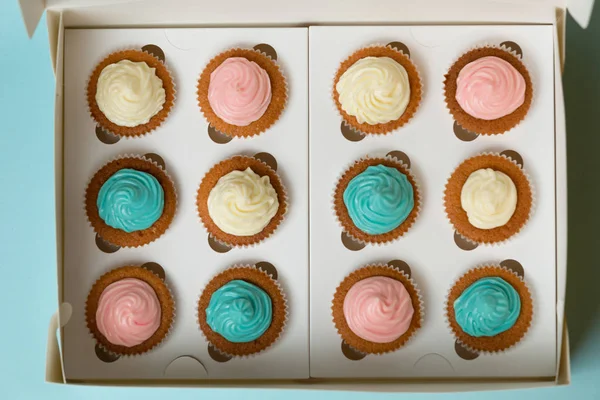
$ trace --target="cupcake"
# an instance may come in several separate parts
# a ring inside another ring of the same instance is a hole
[[[209,234],[221,243],[235,247],[254,245],[269,237],[276,229],[282,221],[287,210],[287,195],[284,187],[277,173],[265,163],[253,157],[241,156],[235,156],[216,164],[204,177],[197,192],[197,208],[199,216]]]
[[[279,284],[265,272],[253,266],[234,266],[215,276],[207,285],[203,291],[198,302],[198,322],[201,330],[207,341],[221,353],[231,357],[252,355],[260,352],[271,346],[280,336],[286,324],[288,311],[285,296]]]
[[[528,71],[518,55],[503,47],[479,47],[464,54],[453,64],[445,75],[444,88],[445,99],[447,106],[457,123],[469,131],[486,135],[503,133],[513,128],[524,119],[531,105],[533,94],[532,82]]]
[[[394,351],[405,345],[421,326],[424,313],[423,304],[419,291],[411,278],[403,272],[386,265],[369,265],[353,272],[344,279],[338,287],[334,295],[332,306],[333,321],[338,332],[344,341],[351,347],[360,352],[368,354],[381,354]]]
[[[386,134],[402,126],[410,120],[420,104],[422,92],[422,86],[419,74],[415,66],[407,55],[389,46],[372,46],[358,50],[341,63],[334,78],[333,91],[333,99],[338,110],[346,124],[362,134]]]
[[[110,352],[119,355],[131,355],[142,354],[150,350],[162,342],[169,332],[174,319],[175,311],[174,301],[169,289],[163,280],[147,269],[137,266],[124,266],[105,273],[95,282],[88,295],[85,310],[87,327],[98,344]]]
[[[139,50],[126,50],[110,54],[96,66],[89,79],[87,90],[87,97],[89,109],[92,117],[101,128],[115,135],[127,137],[134,137],[143,135],[157,128],[167,117],[173,105],[175,97],[174,83],[170,73],[162,61],[147,52]]]
[[[384,158],[363,158],[356,161],[343,173],[335,188],[333,197],[335,214],[343,230],[354,239],[362,243],[373,243],[380,244],[390,242],[404,235],[413,224],[419,212],[421,199],[419,189],[415,179],[407,166],[395,158],[389,156]]]
[[[524,281],[515,273],[503,267],[496,265],[477,267],[467,272],[456,281],[449,292],[446,305],[446,317],[450,327],[456,339],[468,349],[474,352],[492,353],[505,350],[516,344],[524,337],[530,326],[533,314],[533,306],[530,293]]]
[[[87,187],[85,197],[85,207],[88,219],[95,232],[109,243],[123,247],[137,247],[152,242],[163,234],[170,225],[176,210],[176,194],[174,184],[163,168],[151,160],[141,156],[123,156],[108,163],[95,173]]]
[[[534,202],[533,190],[528,177],[517,163],[504,155],[493,153],[484,153],[466,160],[457,167],[449,178],[445,188],[444,201],[447,216],[453,226],[460,235],[472,242],[480,244],[490,244],[503,242],[519,232],[530,218]]]
[[[277,63],[267,55],[257,50],[234,48],[219,54],[210,61],[201,74],[198,82],[197,91],[199,106],[208,123],[223,134],[234,137],[250,137],[261,133],[269,128],[278,120],[284,109],[287,101],[287,85],[286,80]]]

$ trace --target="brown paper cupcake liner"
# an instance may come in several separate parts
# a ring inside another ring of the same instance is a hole
[[[87,220],[89,224],[96,233],[109,243],[123,247],[138,247],[147,245],[165,234],[170,226],[178,205],[177,193],[172,179],[165,169],[154,161],[141,155],[129,154],[123,154],[112,159],[108,162],[94,174],[86,186],[83,202]],[[96,203],[98,194],[102,186],[111,175],[124,168],[131,168],[150,173],[159,181],[164,192],[164,208],[161,217],[150,227],[146,229],[129,233],[109,226],[100,218]]]
[[[176,86],[173,79],[173,75],[164,62],[144,50],[129,49],[125,49],[111,53],[98,63],[88,78],[86,85],[86,92],[88,111],[92,119],[101,127],[106,131],[116,136],[128,138],[139,137],[146,135],[159,127],[168,117],[176,99]],[[108,65],[116,63],[125,59],[135,62],[144,62],[152,68],[155,68],[157,76],[162,80],[165,91],[165,102],[161,110],[151,118],[149,122],[132,127],[120,126],[110,121],[99,108],[95,98],[97,87],[97,81],[103,69]]]
[[[209,125],[225,135],[232,137],[249,138],[260,134],[268,129],[278,121],[287,105],[289,89],[287,80],[279,63],[268,55],[259,50],[253,49],[231,48],[213,57],[204,68],[197,81],[197,99],[200,110]],[[272,99],[265,113],[257,120],[246,126],[239,126],[227,123],[215,114],[208,100],[208,91],[211,73],[227,59],[233,57],[242,57],[254,62],[266,71],[269,76],[271,83]]]
[[[468,271],[456,280],[448,292],[444,305],[446,323],[458,342],[465,348],[473,353],[491,354],[503,352],[518,344],[526,334],[531,325],[533,317],[533,302],[529,288],[523,279],[514,272],[500,265],[479,265]],[[465,334],[454,318],[454,302],[464,290],[476,281],[486,277],[500,277],[509,283],[519,294],[521,301],[521,312],[515,324],[511,328],[492,337],[475,337]]]
[[[460,126],[472,132],[484,135],[495,135],[505,133],[513,129],[523,121],[531,108],[534,98],[534,88],[529,68],[522,58],[514,51],[503,45],[499,46],[485,43],[470,48],[449,67],[444,77],[443,85],[446,108]],[[484,120],[471,116],[462,109],[456,100],[456,79],[464,66],[484,56],[496,56],[510,63],[524,77],[526,84],[525,100],[523,104],[509,115],[493,120]]]
[[[536,193],[529,174],[512,159],[500,153],[484,152],[463,161],[451,174],[446,183],[444,193],[444,206],[446,214],[446,218],[460,236],[467,241],[474,244],[491,246],[502,245],[515,238],[527,224],[536,209]],[[466,213],[462,208],[460,198],[462,188],[471,173],[481,168],[490,168],[501,171],[509,176],[517,188],[517,204],[515,212],[511,218],[505,225],[490,229],[483,229],[477,228],[470,224]]]
[[[196,318],[200,331],[206,342],[211,344],[217,352],[229,358],[248,358],[257,356],[267,350],[279,340],[286,328],[289,315],[288,305],[286,296],[279,282],[263,271],[250,264],[236,264],[213,277],[202,291],[197,301]],[[230,342],[219,334],[213,331],[206,322],[206,309],[214,292],[227,283],[235,279],[243,280],[256,285],[268,293],[272,301],[273,309],[273,316],[271,324],[265,333],[253,342],[241,343]]]
[[[339,335],[352,348],[364,354],[373,354],[380,355],[394,351],[406,345],[415,335],[418,330],[423,326],[425,313],[424,308],[424,303],[419,289],[413,279],[404,273],[386,264],[380,263],[367,265],[352,272],[346,276],[336,289],[331,306],[333,322]],[[401,282],[407,290],[411,298],[414,311],[413,317],[410,325],[407,331],[394,341],[386,343],[377,343],[368,341],[358,336],[351,330],[346,321],[343,311],[343,306],[346,294],[354,284],[362,280],[374,276],[381,276],[393,278]]]
[[[339,65],[332,80],[333,84],[331,88],[332,97],[335,105],[335,109],[341,116],[346,125],[356,132],[362,135],[386,135],[398,129],[410,121],[419,108],[424,87],[419,71],[417,67],[408,56],[401,51],[395,49],[390,46],[381,44],[374,44],[362,48],[354,52]],[[371,125],[367,123],[359,123],[356,117],[349,115],[343,110],[338,98],[338,94],[336,90],[336,86],[343,73],[351,66],[359,60],[368,56],[377,57],[388,57],[393,59],[404,67],[408,74],[411,93],[409,103],[406,109],[400,118],[383,124]]]
[[[231,247],[244,248],[256,245],[273,235],[286,216],[289,205],[287,192],[277,172],[265,163],[253,157],[238,155],[222,161],[214,165],[204,176],[197,191],[196,204],[197,211],[200,221],[208,234],[221,244]],[[244,171],[247,167],[251,167],[254,172],[260,176],[269,176],[271,184],[275,190],[278,196],[279,207],[277,212],[263,230],[255,235],[247,236],[238,236],[226,233],[219,228],[213,221],[209,214],[207,201],[210,193],[220,178],[230,172],[237,170]]]
[[[102,349],[113,356],[128,357],[134,357],[142,355],[160,346],[168,337],[171,333],[176,314],[174,297],[170,288],[166,282],[153,272],[142,267],[133,265],[116,268],[105,273],[95,281],[87,297],[84,310],[87,329],[89,334]],[[99,297],[108,285],[125,278],[134,278],[142,280],[153,288],[161,305],[161,323],[157,331],[147,340],[133,347],[113,344],[97,329],[95,314]]]
[[[392,156],[378,157],[366,156],[350,163],[344,170],[338,178],[332,194],[333,212],[340,227],[351,239],[364,245],[369,244],[382,245],[391,243],[401,238],[412,226],[418,217],[421,209],[422,200],[420,186],[418,181],[412,173],[408,166],[401,161]],[[373,235],[364,232],[355,226],[349,215],[343,199],[343,194],[349,183],[354,177],[366,170],[368,166],[378,165],[382,164],[388,167],[395,168],[406,175],[413,188],[414,198],[414,207],[405,220],[398,227],[391,231],[383,234]]]

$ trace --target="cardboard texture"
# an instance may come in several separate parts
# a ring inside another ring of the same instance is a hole
[[[66,379],[180,379],[179,370],[188,379],[191,374],[169,364],[181,356],[191,356],[202,364],[194,378],[308,378],[308,217],[307,124],[307,28],[283,28],[279,29],[209,29],[65,30],[64,135],[64,215],[64,301],[73,306],[73,316],[64,328],[63,344],[65,375]],[[104,253],[97,247],[94,232],[87,222],[83,204],[84,189],[95,172],[116,155],[156,153],[162,157],[177,189],[178,207],[171,225],[165,234],[154,242],[140,248],[122,248],[111,254]],[[265,260],[277,268],[280,283],[288,298],[289,316],[286,328],[280,339],[268,351],[253,357],[222,362],[213,360],[196,321],[196,304],[203,288],[213,276],[234,264],[254,263]],[[278,60],[290,85],[288,104],[279,121],[266,132],[251,140],[235,139],[225,144],[214,143],[209,137],[206,123],[197,105],[196,92],[197,80],[206,63],[217,54],[234,46],[251,47],[260,43],[268,43],[277,51]],[[102,362],[96,355],[94,341],[86,331],[84,316],[85,299],[94,281],[105,272],[119,266],[141,264],[146,262],[157,262],[163,267],[176,302],[176,319],[170,334],[159,347],[142,356],[123,358],[111,363]],[[287,189],[289,200],[289,209],[284,221],[270,238],[253,247],[218,253],[211,248],[196,210],[196,192],[205,173],[216,163],[237,154],[253,155],[260,152],[269,152],[277,161],[278,173]],[[147,44],[157,45],[164,51],[166,62],[176,81],[177,97],[171,114],[159,129],[140,139],[122,139],[109,146],[96,137],[96,124],[88,113],[85,98],[87,78],[97,63],[108,53],[133,46],[139,48]]]
[[[63,286],[70,278],[65,274],[68,266],[63,262],[63,256],[69,257],[67,236],[70,234],[64,225],[70,218],[81,218],[79,200],[83,201],[83,191],[72,196],[72,193],[83,188],[84,175],[88,176],[110,157],[122,152],[115,149],[139,153],[159,152],[165,159],[169,171],[177,180],[183,178],[180,175],[198,174],[195,176],[198,180],[202,173],[201,169],[180,168],[191,165],[208,168],[216,161],[243,149],[247,155],[255,151],[269,151],[277,157],[284,179],[298,179],[304,170],[304,185],[307,187],[307,167],[306,141],[282,147],[293,149],[296,154],[304,151],[303,157],[295,156],[278,157],[280,147],[276,150],[265,150],[262,141],[265,137],[251,142],[231,142],[224,145],[217,145],[209,139],[204,129],[204,121],[195,106],[191,93],[194,91],[195,85],[186,83],[184,92],[178,94],[179,101],[182,102],[181,96],[187,92],[186,106],[180,104],[177,113],[183,115],[195,115],[193,130],[187,125],[183,129],[174,130],[172,136],[163,132],[144,142],[122,140],[113,146],[100,143],[90,129],[94,129],[90,118],[84,113],[76,118],[87,118],[86,126],[79,134],[86,131],[91,133],[73,136],[75,143],[68,137],[65,129],[63,132],[63,122],[68,121],[66,115],[63,118],[63,108],[68,113],[63,95],[63,77],[70,77],[63,68],[64,34],[67,33],[66,28],[309,26],[330,24],[336,25],[504,24],[496,29],[521,28],[527,27],[508,27],[515,24],[537,24],[536,28],[549,29],[553,37],[552,47],[544,57],[553,57],[554,96],[552,100],[554,106],[554,118],[547,116],[546,124],[554,124],[555,158],[551,168],[554,170],[555,191],[549,198],[543,197],[546,202],[555,199],[555,214],[554,246],[556,251],[555,259],[556,304],[545,304],[541,310],[546,322],[555,319],[555,352],[554,372],[545,367],[538,370],[545,377],[535,377],[513,363],[514,373],[508,374],[507,378],[457,378],[462,373],[466,374],[470,365],[486,364],[485,357],[481,356],[471,364],[461,359],[457,365],[468,366],[452,372],[452,378],[423,382],[421,379],[413,379],[410,374],[401,378],[358,379],[359,378],[327,379],[313,378],[309,380],[252,380],[252,378],[235,382],[229,381],[207,380],[207,369],[197,361],[200,360],[202,363],[208,352],[203,342],[193,352],[182,350],[183,347],[190,349],[180,340],[188,334],[198,341],[203,341],[186,323],[176,322],[174,336],[166,340],[171,340],[171,348],[162,348],[153,357],[168,362],[176,353],[182,355],[167,364],[160,362],[161,367],[144,366],[141,375],[162,375],[156,383],[169,386],[202,385],[204,387],[310,388],[324,390],[386,391],[386,392],[449,392],[450,391],[516,389],[517,388],[552,386],[557,384],[568,384],[570,380],[568,333],[564,321],[565,278],[566,278],[566,159],[565,159],[565,120],[560,69],[564,62],[565,48],[564,47],[565,16],[567,6],[577,22],[585,27],[591,14],[593,0],[509,0],[501,3],[493,0],[453,0],[451,3],[443,0],[426,0],[426,1],[400,0],[374,0],[367,3],[361,0],[333,1],[324,3],[319,0],[307,0],[303,2],[281,3],[268,0],[258,0],[254,2],[210,2],[205,0],[174,0],[167,6],[160,0],[110,0],[98,1],[98,0],[42,0],[20,1],[23,17],[28,33],[31,37],[45,8],[50,44],[50,58],[56,74],[56,97],[55,97],[55,186],[57,224],[57,284],[59,310],[52,318],[48,334],[46,380],[50,382],[65,382],[66,377],[72,383],[145,385],[152,381],[133,378],[126,381],[114,380],[115,374],[109,371],[109,364],[96,364],[101,362],[89,355],[93,369],[98,368],[104,371],[87,379],[82,371],[74,371],[81,379],[74,379],[64,372],[71,372],[64,361],[68,361],[67,338],[71,323],[76,323],[78,317],[81,323],[81,313],[78,315],[76,307],[64,301],[70,290],[79,296],[87,291],[92,281],[102,272],[118,265],[120,257],[123,261],[162,261],[162,260],[149,260],[144,248],[126,254],[124,249],[110,255],[115,264],[97,261],[93,270],[98,272],[85,278],[88,280],[71,289]],[[441,180],[444,173],[435,170],[433,181],[419,152],[425,151],[417,148],[414,141],[405,151],[414,162],[415,173],[423,178],[429,187],[436,181],[441,185],[435,189],[439,192],[428,190],[425,192],[426,209],[435,209],[436,217],[444,216],[442,209],[433,204],[440,202],[443,187]],[[442,292],[431,292],[429,278],[426,277],[423,268],[424,263],[419,257],[419,262],[409,257],[403,257],[411,266],[415,278],[426,295],[426,321],[441,316],[442,308],[434,307]],[[170,35],[172,29],[155,29],[156,41],[168,39],[163,48],[172,48],[173,54],[199,51],[198,46],[210,46],[197,40],[187,39]],[[96,47],[79,43],[84,54],[98,58],[94,60],[85,59],[83,63],[90,69],[107,52],[120,45],[128,47],[133,43],[128,35],[133,31],[127,30],[127,35],[117,35],[116,41]],[[435,376],[448,376],[448,364],[454,368],[456,353],[450,351],[449,363],[439,356],[425,356],[411,372],[416,377],[419,369],[426,368]],[[412,46],[421,50],[416,52],[415,59],[419,64],[427,60],[429,54],[442,50],[441,47],[458,47],[458,42],[431,48],[431,37],[422,33],[412,39],[420,44]],[[473,261],[501,261],[504,251],[498,253],[498,249],[485,249],[488,259],[479,259],[482,252],[479,248],[467,253],[450,243],[443,245],[461,254],[460,258],[473,258]],[[87,254],[98,250],[92,246],[94,243],[90,227],[78,227],[81,233],[77,238],[84,248],[77,249],[76,254]],[[170,150],[167,137],[190,137],[196,145],[184,147],[184,158],[178,153],[176,158]],[[290,59],[297,61],[304,57],[304,64],[290,64],[288,66],[293,69],[302,67],[304,87],[307,85],[308,68],[306,59],[308,49],[305,43],[294,51]],[[439,94],[434,90],[437,84],[441,92],[442,76],[426,75],[425,102],[428,104]],[[480,137],[471,142],[458,142],[445,125],[446,133],[444,141],[456,142],[453,146],[459,148],[460,155],[466,152],[465,148],[486,147]],[[540,160],[531,165],[529,151],[536,151],[530,147],[517,149],[523,156],[529,173],[533,173],[535,182],[541,172]],[[84,162],[84,158],[67,152],[88,141],[93,143],[94,152],[99,152]],[[365,261],[387,261],[384,256],[372,257],[374,250],[369,248],[354,253],[353,261],[358,268],[362,263],[361,256]],[[220,364],[209,360],[210,371],[216,375],[231,376],[226,371],[236,374],[230,362]],[[221,260],[216,271],[228,266],[229,262],[240,262],[234,250],[224,254],[208,253]],[[449,229],[442,217],[439,221],[439,234],[428,234],[433,242],[448,240]],[[208,152],[206,158],[191,160],[190,152],[197,150],[199,142],[208,143],[207,149],[218,149],[217,152]],[[363,156],[369,146],[369,139],[354,143],[354,150],[345,157],[352,162],[352,156]],[[177,226],[184,221],[183,224],[194,225],[192,229],[200,229],[196,221],[185,216],[193,212],[193,206],[176,217]],[[360,361],[343,360],[344,369],[354,371],[356,377],[360,375],[351,364],[365,365],[374,362],[371,355]],[[180,74],[179,71],[174,71],[178,85],[180,78],[189,83],[199,74],[202,65],[198,65],[197,71]],[[185,299],[182,304],[178,304],[178,313],[189,313],[198,296]],[[196,262],[197,270],[192,270],[194,275],[206,275],[206,279],[212,275],[203,268],[204,264],[200,259]],[[390,141],[392,145],[397,139],[401,145],[411,135],[405,132],[396,133]],[[256,254],[252,248],[243,262],[255,262],[265,258]],[[327,174],[332,174],[333,169],[344,167],[328,159],[324,169]],[[75,162],[85,164],[85,171],[73,172],[65,167]],[[278,344],[288,350],[306,355],[308,343],[304,339],[303,351],[287,346],[283,342]],[[451,168],[448,159],[455,158],[457,163],[461,157],[447,154],[439,170]],[[422,221],[410,235],[423,235],[427,221]],[[348,146],[339,132],[339,124],[327,135],[339,135],[336,140],[342,140],[342,148]],[[443,277],[452,275],[451,271],[440,267],[441,276],[434,276],[433,281],[446,280]],[[306,221],[308,213],[308,204],[304,203],[304,240],[308,240]],[[180,181],[178,184],[179,196],[184,196],[195,189],[193,185],[182,190]],[[390,148],[386,141],[371,150],[383,153]],[[451,117],[441,106],[436,112],[439,118],[446,120]],[[92,339],[87,335],[76,340],[84,347],[89,346]],[[176,263],[164,264],[168,278],[180,281],[169,272]],[[192,242],[204,250],[206,248],[206,236]],[[166,60],[174,70],[181,69],[183,73],[188,67]],[[529,271],[531,263],[522,259],[527,279],[531,274]],[[331,218],[328,216],[323,219],[325,230],[331,230]],[[504,359],[518,358],[518,352],[501,355]],[[117,361],[111,367],[121,364],[134,363],[134,359]],[[77,99],[79,109],[85,108],[84,96]],[[304,98],[298,100],[306,108],[309,102],[304,91]],[[537,348],[537,344],[524,343],[522,349]],[[212,43],[218,42],[224,38],[221,36],[210,36]],[[331,348],[338,358],[340,341],[336,339],[337,349]],[[330,101],[329,85],[327,96],[320,101],[324,104]],[[298,257],[303,257],[304,266],[307,265],[308,251]],[[334,53],[340,52],[340,45],[337,43],[331,49]],[[183,255],[176,252],[168,257],[183,259]],[[281,267],[273,259],[265,260],[276,264],[280,275],[282,275]],[[544,345],[550,347],[550,334],[544,339]],[[242,38],[247,45],[246,36],[237,36],[231,40],[238,41]],[[347,250],[336,241],[336,248],[342,252]],[[300,122],[306,132],[306,114]],[[543,179],[542,189],[548,191],[548,182]],[[526,60],[536,51],[528,50],[525,55]],[[304,285],[304,300],[308,295],[307,284]],[[509,246],[517,252],[519,246],[511,243]],[[550,316],[549,308],[555,307],[555,315]],[[319,202],[319,207],[330,204],[327,201]],[[77,85],[85,85],[85,75]],[[450,335],[448,331],[444,346],[448,344]],[[493,146],[504,147],[500,141],[498,145],[492,140]],[[78,177],[69,183],[70,174]],[[287,182],[288,187],[303,187]],[[326,370],[321,369],[323,376],[331,374]],[[329,149],[333,155],[341,149]],[[282,281],[284,288],[288,288],[289,282]],[[323,113],[330,113],[329,103]],[[543,356],[550,366],[550,356]],[[270,374],[269,379],[277,378],[281,376]],[[531,352],[532,359],[541,355]],[[530,378],[517,378],[515,375],[529,376]],[[427,69],[434,68],[432,64],[425,64]],[[188,195],[185,200],[187,203],[193,201]],[[63,171],[66,185],[63,192]],[[443,344],[431,343],[430,348]],[[110,31],[103,30],[104,33],[112,37]],[[306,376],[304,368],[299,376]],[[405,42],[412,40],[393,38]],[[292,124],[295,130],[302,127]],[[294,292],[289,297],[298,298]],[[380,35],[380,41],[388,35]],[[178,124],[171,118],[170,124]],[[299,165],[302,158],[304,169]],[[333,285],[333,281],[322,285]],[[213,138],[219,138],[213,131]],[[140,47],[147,43],[137,43]],[[308,319],[308,309],[304,317]],[[537,361],[527,361],[538,365]],[[282,372],[274,366],[274,371]],[[543,78],[536,74],[535,79]],[[70,212],[77,216],[69,217]],[[292,371],[286,368],[285,374]],[[284,154],[293,150],[284,150]],[[180,293],[176,291],[178,301]],[[330,341],[330,332],[326,334]],[[324,175],[331,180],[331,175]],[[330,319],[325,326],[329,327]],[[262,376],[260,372],[252,372]],[[416,129],[409,124],[410,129]],[[433,247],[428,247],[430,253]],[[172,354],[166,355],[166,353],[172,351]],[[416,342],[419,347],[422,343]]]

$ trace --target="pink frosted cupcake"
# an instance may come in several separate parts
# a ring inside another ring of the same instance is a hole
[[[348,275],[338,287],[334,296],[332,308],[333,318],[336,327],[343,340],[351,347],[363,353],[370,354],[382,354],[396,350],[404,345],[421,326],[423,313],[422,302],[417,288],[413,280],[403,272],[386,265],[368,265]]]
[[[156,346],[165,338],[168,333],[174,318],[174,302],[171,294],[163,279],[147,269],[137,266],[125,266],[108,272],[99,278],[95,283],[89,293],[86,304],[86,319],[88,328],[92,335],[101,346],[112,353],[120,355],[131,355],[144,353]]]
[[[277,63],[267,55],[257,50],[249,49],[231,49],[216,56],[208,64],[202,73],[198,82],[198,101],[201,110],[210,125],[227,136],[248,137],[256,135],[266,130],[279,119],[287,100],[287,83]]]
[[[445,100],[449,110],[458,124],[469,131],[485,135],[501,134],[511,129],[520,123],[525,117],[532,103],[533,87],[530,75],[521,58],[507,48],[487,46],[474,49],[462,55],[450,68],[445,76],[444,87]]]

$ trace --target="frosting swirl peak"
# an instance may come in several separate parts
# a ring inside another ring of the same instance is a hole
[[[130,347],[140,344],[151,337],[159,327],[161,319],[161,306],[154,290],[149,284],[139,279],[131,278],[125,278],[108,285],[100,295],[96,312],[96,322],[98,330],[103,334],[110,343]]]
[[[269,176],[259,176],[249,167],[243,171],[235,170],[221,177],[208,196],[208,210],[210,218],[223,232],[238,236],[252,236],[262,231],[276,214],[279,207],[279,203],[277,193],[270,182]]]
[[[410,99],[410,87],[408,75],[404,67],[390,57],[364,57],[356,62],[343,73],[336,84],[336,89],[342,109],[347,113],[355,117],[359,123],[366,123],[371,125],[382,124],[399,119],[405,111]]]
[[[107,119],[120,126],[133,127],[146,123],[161,110],[166,100],[166,96],[162,81],[156,74],[155,68],[151,68],[144,62],[133,62],[129,60],[122,60],[116,63],[107,65],[101,72],[98,78],[95,98],[98,106]]]
[[[478,280],[466,289],[454,302],[454,309],[456,321],[464,332],[473,337],[491,337],[510,329],[516,322],[520,314],[521,305],[520,296],[513,286],[500,277],[487,277]]]
[[[164,206],[164,190],[158,181],[152,174],[132,169],[125,168],[116,172],[102,185],[97,198],[97,205],[100,218],[109,226],[129,233],[149,228],[159,219],[163,212]]]
[[[488,168],[473,171],[466,181],[461,190],[461,206],[466,213],[470,224],[480,229],[490,229],[505,225],[510,219],[516,210],[517,198],[517,192],[516,187],[511,178],[502,172]]]
[[[272,301],[268,294],[260,287],[242,280],[232,280],[214,292],[206,309],[206,321],[212,330],[231,342],[236,343],[246,343],[257,339],[263,335],[272,323]]]
[[[367,234],[375,235],[389,232],[401,225],[406,219],[414,207],[414,194],[413,187],[405,175],[396,169],[381,164],[374,166],[370,166],[364,171],[353,178],[348,184],[343,194],[343,200],[349,215],[356,227]]]
[[[344,316],[349,327],[355,334],[365,340],[376,343],[386,343],[394,341],[405,333],[410,326],[414,312],[411,297],[402,283],[395,279],[382,276],[373,276],[362,280],[353,285],[347,293],[343,305]]]
[[[211,73],[208,94],[208,100],[211,107],[217,116],[227,123],[238,126],[246,126],[262,117],[271,102],[272,95],[270,78],[267,72],[256,63],[243,57],[229,57]]]
[[[520,72],[508,62],[498,57],[492,56],[487,56],[478,59],[464,66],[459,73],[457,80],[456,99],[463,110],[473,117],[485,120],[492,120],[500,118],[512,113],[524,103],[526,83]]]

